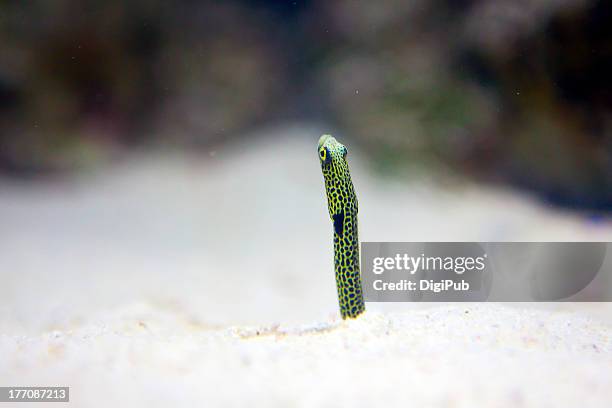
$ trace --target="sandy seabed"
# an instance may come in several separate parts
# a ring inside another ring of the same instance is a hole
[[[159,407],[176,406],[334,406],[547,407],[607,407],[612,399],[612,328],[575,313],[525,310],[492,304],[445,305],[402,313],[368,312],[356,321],[339,321],[335,319],[320,324],[213,328],[202,326],[181,316],[140,304],[119,311],[102,319],[103,323],[87,324],[73,330],[51,332],[36,336],[1,336],[0,341],[4,362],[0,371],[2,383],[71,385],[71,405],[88,407],[127,406]]]
[[[0,385],[43,385],[70,386],[71,407],[306,406],[333,407],[411,406],[424,407],[610,407],[612,403],[612,307],[608,304],[368,304],[368,313],[354,321],[339,321],[332,266],[331,230],[315,146],[321,129],[291,127],[266,131],[266,137],[203,155],[182,156],[143,154],[99,172],[69,180],[22,185],[12,180],[0,180]],[[384,181],[372,175],[360,156],[351,151],[351,166],[360,204],[361,241],[611,241],[611,222],[546,207],[529,196],[498,188],[464,184],[441,185],[431,180]]]

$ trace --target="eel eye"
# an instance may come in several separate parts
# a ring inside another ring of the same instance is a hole
[[[322,163],[325,164],[329,163],[330,159],[330,157],[328,149],[326,147],[322,147],[319,151],[319,155]]]
[[[347,156],[348,150],[344,145],[342,148],[342,156],[345,158]]]

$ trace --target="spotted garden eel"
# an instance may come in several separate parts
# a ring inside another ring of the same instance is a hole
[[[343,319],[350,318],[355,318],[365,311],[359,263],[359,247],[357,217],[358,213],[358,204],[347,161],[347,148],[330,135],[322,135],[318,143],[318,153],[324,178],[330,216],[333,222],[334,236],[334,259],[335,275],[341,315]]]

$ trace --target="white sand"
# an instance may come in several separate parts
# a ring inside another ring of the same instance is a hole
[[[88,324],[66,332],[54,332],[31,337],[0,336],[0,345],[7,360],[0,371],[2,383],[39,384],[70,384],[73,406],[139,406],[156,407],[179,406],[340,406],[543,407],[608,407],[612,397],[612,329],[574,314],[526,311],[486,304],[445,306],[408,313],[381,314],[370,311],[358,321],[324,323],[307,326],[238,327],[215,330],[195,323],[181,316],[138,304],[105,317],[103,323]]]
[[[290,128],[270,132],[270,138],[217,151],[205,157],[144,155],[74,181],[26,185],[0,181],[0,385],[70,385],[72,406],[98,407],[237,406],[286,406],[610,407],[612,402],[612,306],[605,304],[511,305],[446,305],[370,304],[368,314],[355,322],[338,322],[331,258],[331,224],[327,216],[315,146],[320,130]],[[492,240],[612,240],[612,223],[592,223],[584,216],[551,209],[515,192],[469,185],[443,187],[430,181],[384,182],[372,175],[358,154],[351,151],[351,164],[360,204],[360,231],[362,241]]]

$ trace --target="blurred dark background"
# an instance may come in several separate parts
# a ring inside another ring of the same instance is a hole
[[[28,179],[75,171],[133,149],[151,146],[176,149],[204,150],[241,137],[254,127],[286,121],[327,122],[348,136],[386,172],[409,166],[448,168],[482,181],[503,183],[526,188],[553,205],[606,212],[612,211],[612,3],[608,1],[544,0],[320,1],[143,1],[60,0],[0,3],[0,171],[6,175]]]

